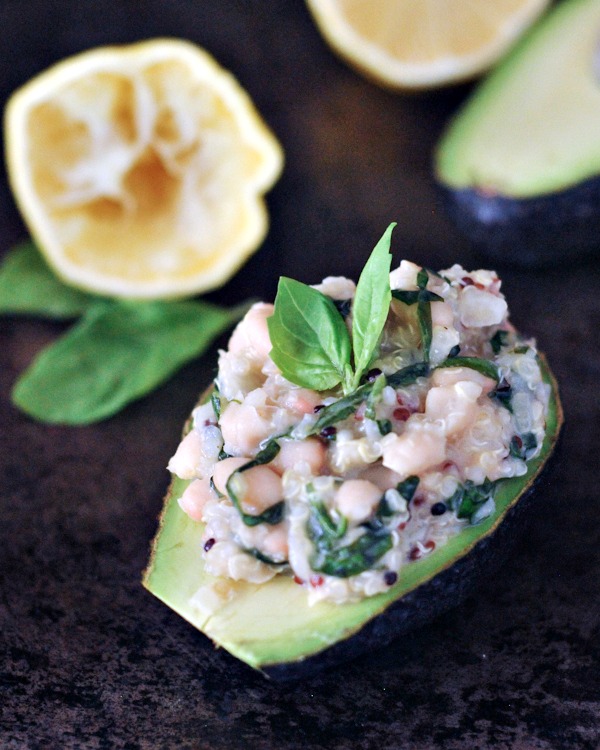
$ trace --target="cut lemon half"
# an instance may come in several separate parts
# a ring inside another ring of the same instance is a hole
[[[207,291],[224,283],[260,245],[267,231],[268,218],[263,196],[279,176],[283,161],[282,150],[241,85],[204,50],[182,40],[158,39],[121,47],[98,48],[67,59],[37,76],[11,97],[5,115],[6,154],[9,176],[15,199],[32,234],[52,268],[68,283],[99,294],[135,298],[181,297]]]
[[[308,6],[321,32],[333,49],[364,74],[385,85],[401,89],[416,89],[440,86],[468,79],[480,74],[502,56],[519,36],[539,17],[549,4],[549,0],[307,0]]]

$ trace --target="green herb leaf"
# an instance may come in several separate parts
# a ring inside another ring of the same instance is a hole
[[[433,301],[445,301],[442,297],[426,289],[429,277],[429,273],[427,269],[423,268],[417,274],[417,280],[418,291],[412,291],[396,290],[392,291],[392,296],[397,299],[410,306],[416,303],[418,307],[417,316],[421,337],[423,356],[425,362],[429,362],[429,354],[432,341],[432,323],[430,303]]]
[[[264,563],[269,565],[276,566],[284,566],[288,565],[288,560],[280,561],[276,561],[266,555],[259,550],[255,548],[248,548],[243,551],[251,556]]]
[[[387,384],[393,387],[403,387],[415,383],[418,378],[428,376],[431,368],[427,362],[418,362],[403,368],[390,375],[386,376]]]
[[[330,299],[317,290],[292,279],[282,277],[279,282],[274,312],[267,322],[272,346],[271,357],[286,378],[295,384],[320,391],[331,389],[337,385],[346,377],[351,355],[350,337],[342,316]]]
[[[143,396],[163,382],[186,362],[201,354],[213,340],[244,314],[247,304],[231,311],[204,302],[96,302],[79,323],[52,345],[42,351],[17,381],[12,394],[13,402],[29,415],[43,422],[75,425],[91,423],[112,415],[130,402]]]
[[[0,267],[0,314],[28,315],[60,320],[76,318],[81,315],[93,304],[98,301],[98,297],[80,291],[61,282],[49,268],[32,242],[25,242],[11,250],[5,257]]]
[[[454,367],[466,367],[475,370],[499,383],[500,377],[497,366],[491,361],[475,357],[466,357],[456,356],[445,360],[438,365],[435,369]]]
[[[265,446],[256,454],[255,458],[247,462],[231,474],[226,485],[227,493],[245,525],[252,527],[263,523],[274,525],[278,524],[283,519],[284,505],[283,500],[266,509],[263,513],[256,515],[245,513],[242,508],[239,494],[241,489],[239,475],[244,472],[256,466],[268,464],[276,457],[280,450],[278,439],[283,435],[269,440]]]
[[[352,311],[352,340],[354,356],[354,377],[352,388],[357,387],[361,377],[371,362],[388,315],[391,298],[391,292],[389,278],[392,257],[390,253],[391,235],[396,224],[391,222],[372,252],[362,272],[357,285]]]
[[[463,485],[459,486],[453,495],[445,502],[450,508],[456,512],[458,518],[468,518],[471,523],[474,523],[482,518],[477,518],[477,512],[484,503],[493,498],[496,483],[486,479],[481,485],[475,485],[472,481],[468,481]]]
[[[409,503],[413,498],[419,483],[419,477],[415,475],[411,475],[405,480],[398,484],[396,488],[400,495]]]
[[[508,338],[508,331],[499,329],[490,340],[490,344],[494,353],[498,354],[504,346],[506,346]]]
[[[345,419],[355,412],[358,407],[369,395],[373,387],[373,383],[368,382],[361,386],[355,391],[347,396],[341,398],[324,408],[319,412],[319,416],[310,433],[312,435],[318,434],[324,429]]]
[[[349,545],[326,551],[321,549],[311,559],[311,566],[313,570],[337,577],[345,578],[357,575],[366,570],[371,569],[376,562],[391,548],[393,543],[391,534],[386,531],[373,531],[367,530],[364,534]]]

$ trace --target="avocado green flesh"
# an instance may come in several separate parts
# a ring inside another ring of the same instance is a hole
[[[455,189],[470,188],[514,198],[525,198],[558,192],[600,174],[600,2],[596,0],[566,0],[530,31],[503,63],[480,86],[456,117],[440,142],[436,156],[436,170],[438,182]]]
[[[406,565],[401,570],[398,582],[388,592],[353,603],[338,605],[321,602],[309,608],[305,589],[286,576],[281,575],[262,585],[234,581],[232,597],[216,612],[208,616],[194,606],[192,598],[201,586],[217,581],[204,571],[201,554],[202,524],[192,521],[179,507],[177,500],[187,485],[185,481],[175,478],[166,499],[151,557],[143,582],[148,590],[223,648],[252,667],[259,669],[298,662],[321,652],[329,646],[349,638],[368,622],[385,611],[390,605],[446,569],[473,549],[477,542],[493,532],[507,512],[530,487],[552,452],[562,423],[562,415],[556,384],[542,359],[544,378],[552,387],[546,435],[540,455],[528,463],[528,474],[500,483],[495,497],[496,513],[479,525],[469,526],[427,557]]]

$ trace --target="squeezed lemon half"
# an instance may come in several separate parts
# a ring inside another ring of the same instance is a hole
[[[332,48],[359,70],[380,83],[397,89],[421,89],[446,85],[471,78],[481,73],[499,59],[549,5],[549,0],[307,0],[308,6],[321,32]]]
[[[13,94],[6,108],[5,131],[8,172],[15,199],[32,234],[51,267],[69,284],[100,294],[133,298],[165,298],[186,296],[210,290],[224,283],[262,243],[269,223],[263,196],[278,178],[284,161],[281,147],[238,82],[201,48],[181,40],[157,39],[126,46],[99,48],[74,56],[46,70]]]

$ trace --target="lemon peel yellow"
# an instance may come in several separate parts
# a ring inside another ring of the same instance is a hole
[[[549,0],[307,0],[307,4],[320,31],[332,48],[351,65],[380,84],[397,89],[423,89],[447,85],[471,78],[483,72],[499,59],[549,5]]]

